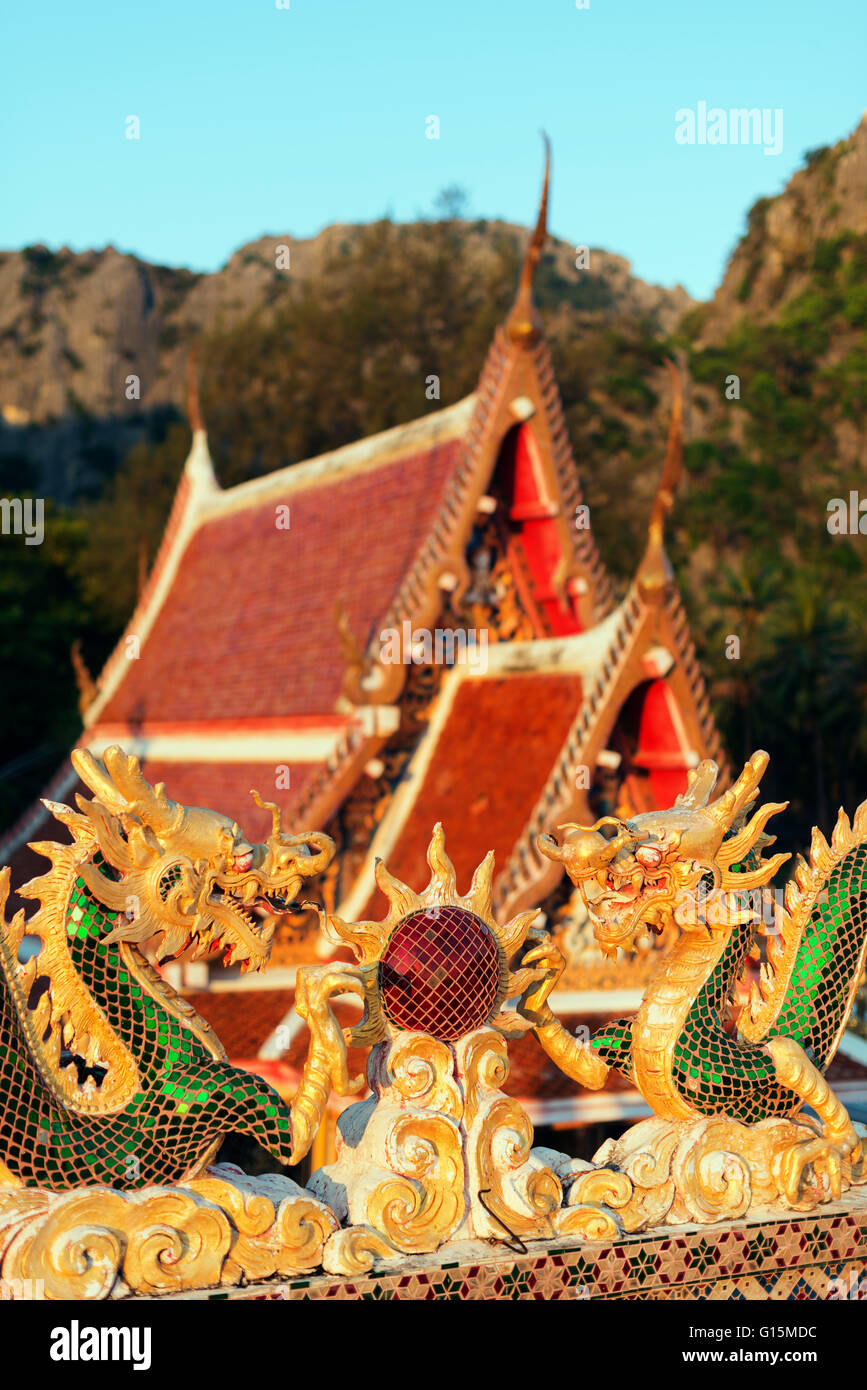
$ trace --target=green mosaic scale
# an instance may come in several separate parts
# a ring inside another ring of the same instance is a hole
[[[291,1146],[291,1110],[264,1081],[216,1059],[185,1022],[175,1016],[129,976],[117,944],[106,945],[103,938],[112,931],[118,916],[94,900],[80,877],[72,889],[66,917],[68,948],[74,969],[113,1030],[137,1058],[141,1088],[118,1114],[81,1115],[66,1108],[48,1089],[31,1056],[9,990],[0,988],[0,1083],[3,1107],[0,1140],[7,1167],[25,1185],[61,1189],[84,1183],[97,1183],[123,1189],[176,1181],[197,1171],[227,1132],[248,1132],[283,1163],[289,1163]]]
[[[763,1040],[788,1036],[800,1044],[819,1071],[823,1071],[833,1055],[851,1003],[853,981],[862,974],[867,933],[867,844],[852,848],[832,869],[827,883],[818,896],[802,933],[781,1007],[761,1042],[749,1042],[732,1029],[729,1003],[755,939],[752,924],[735,925],[714,970],[692,1004],[674,1048],[673,1079],[679,1094],[698,1116],[726,1115],[747,1123],[794,1113],[802,1103],[794,1092],[776,1083],[774,1066]],[[590,1044],[606,1064],[628,1077],[632,1066],[633,1019],[612,1021],[594,1035]],[[733,872],[754,869],[759,857],[753,852]]]
[[[99,762],[84,748],[71,753],[74,770],[95,797],[76,796],[78,811],[51,801],[44,804],[69,833],[67,843],[40,841],[30,847],[50,861],[50,869],[17,890],[40,903],[28,924],[23,910],[5,920],[11,873],[0,869],[0,1182],[62,1190],[95,1183],[125,1189],[189,1180],[203,1173],[228,1133],[248,1134],[284,1165],[295,1164],[309,1151],[328,1101],[333,1057],[340,1061],[342,1036],[330,1009],[331,992],[344,989],[340,972],[323,966],[307,971],[300,1008],[311,1032],[301,1081],[290,1106],[261,1077],[230,1065],[215,1033],[159,972],[159,962],[216,955],[244,971],[267,965],[278,913],[289,910],[303,881],[323,871],[335,853],[333,841],[318,832],[291,835],[282,830],[280,808],[271,804],[272,832],[263,844],[249,844],[235,821],[216,812],[175,803],[143,776],[138,759],[111,745]],[[20,962],[25,930],[42,941],[38,954]]]

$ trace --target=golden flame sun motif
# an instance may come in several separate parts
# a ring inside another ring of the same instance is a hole
[[[492,1027],[507,1038],[519,1036],[532,1025],[504,1005],[519,996],[545,972],[538,969],[510,969],[510,964],[526,940],[539,909],[526,910],[501,927],[493,913],[494,854],[491,850],[474,872],[468,894],[458,894],[455,869],[445,849],[443,825],[436,824],[426,853],[431,877],[426,889],[418,893],[392,875],[381,860],[376,862],[375,880],[389,902],[389,911],[383,920],[348,923],[333,914],[327,917],[328,924],[356,955],[364,985],[365,1012],[357,1027],[345,1030],[348,1043],[367,1047],[407,1031],[425,1031],[449,1041],[480,1027]],[[437,968],[443,991],[449,987],[449,926],[456,918],[467,933],[476,932],[481,951],[479,995],[467,1010],[468,1026],[445,1035],[434,1027],[412,1029],[399,1022],[384,998],[384,970],[388,969],[389,948],[408,924],[420,918],[427,918],[426,935],[431,947],[431,968]],[[491,944],[486,968],[483,937]]]

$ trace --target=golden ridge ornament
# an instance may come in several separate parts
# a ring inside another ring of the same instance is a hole
[[[308,1188],[339,1215],[343,1227],[326,1241],[323,1266],[332,1273],[354,1274],[408,1255],[434,1251],[448,1241],[478,1239],[519,1242],[585,1231],[597,1238],[617,1235],[621,1225],[596,1192],[586,1198],[572,1184],[576,1199],[563,1206],[564,1183],[586,1173],[596,1177],[591,1165],[532,1148],[533,1127],[518,1103],[500,1090],[508,1074],[506,1038],[521,1035],[531,1024],[505,1006],[544,974],[539,968],[512,968],[537,912],[530,910],[501,927],[492,913],[493,855],[489,854],[475,872],[468,894],[459,895],[441,824],[436,826],[427,852],[431,878],[423,892],[414,891],[377,864],[376,879],[390,905],[385,919],[351,924],[330,916],[328,923],[356,954],[366,1010],[360,1023],[346,1034],[351,1044],[372,1043],[367,1070],[373,1096],[344,1110],[338,1122],[337,1159],[314,1174]],[[413,1007],[429,1021],[427,1030],[404,1027]],[[400,998],[400,980],[410,985],[411,1007]],[[472,991],[461,987],[468,971],[475,974]],[[464,1012],[454,1011],[456,995]]]
[[[756,895],[786,856],[762,857],[774,802],[753,810],[768,755],[755,753],[729,792],[712,801],[717,768],[703,763],[669,810],[567,828],[565,841],[542,836],[541,851],[563,863],[587,903],[597,943],[611,953],[647,928],[679,934],[654,974],[636,1018],[614,1021],[584,1044],[559,1025],[547,1002],[563,961],[529,910],[501,925],[492,912],[493,854],[486,855],[462,896],[439,824],[428,845],[429,883],[418,892],[377,864],[376,878],[390,905],[382,921],[327,921],[358,961],[298,969],[295,1006],[310,1027],[311,1041],[300,1089],[290,1108],[259,1078],[230,1067],[215,1036],[151,963],[189,951],[221,951],[259,969],[267,961],[276,912],[334,853],[327,836],[284,834],[276,806],[267,844],[249,846],[235,823],[207,811],[179,806],[146,782],[135,759],[109,748],[103,765],[79,753],[77,767],[95,796],[54,810],[72,834],[72,845],[38,845],[53,867],[22,891],[41,900],[31,925],[44,943],[34,962],[18,965],[23,913],[1,932],[3,1053],[16,1075],[0,1100],[22,1141],[0,1153],[0,1276],[19,1296],[58,1299],[152,1295],[316,1272],[354,1276],[460,1242],[483,1240],[523,1252],[526,1242],[604,1241],[652,1226],[734,1220],[769,1206],[806,1212],[866,1180],[862,1139],[823,1074],[846,1024],[867,954],[867,802],[851,822],[841,813],[830,843],[815,833],[809,863],[799,860],[750,1008],[733,1034],[726,1025],[728,1003],[755,938]],[[518,1101],[505,1094],[509,1041],[531,1029],[564,1072],[595,1089],[615,1066],[635,1081],[655,1113],[600,1149],[593,1165],[533,1144],[533,1127]],[[369,1098],[347,1106],[338,1121],[337,1160],[314,1173],[306,1190],[279,1174],[252,1178],[230,1165],[210,1166],[223,1132],[246,1129],[285,1163],[308,1151],[333,1090],[350,1097],[363,1083],[347,1074],[347,1044],[368,1045]],[[354,1029],[339,1028],[330,1001],[348,992],[363,1000],[363,1017]]]

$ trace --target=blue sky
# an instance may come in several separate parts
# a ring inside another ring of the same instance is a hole
[[[687,0],[591,0],[586,10],[569,0],[294,0],[282,10],[275,0],[151,0],[136,6],[101,0],[19,2],[0,17],[0,247],[15,248],[37,241],[78,250],[110,244],[158,262],[210,271],[222,264],[239,245],[270,231],[307,237],[332,221],[365,221],[387,214],[404,221],[431,210],[439,190],[455,183],[467,191],[470,214],[526,223],[533,217],[540,179],[542,127],[554,143],[551,230],[576,244],[597,245],[626,256],[641,277],[670,286],[679,282],[698,298],[712,294],[754,199],[780,190],[808,149],[836,141],[853,130],[867,101],[867,6],[863,0],[732,0],[716,6]],[[777,157],[744,145],[679,145],[674,139],[676,110],[709,105],[783,110],[783,150]],[[440,117],[440,140],[424,138],[428,115]],[[125,119],[139,116],[141,139],[125,139]]]

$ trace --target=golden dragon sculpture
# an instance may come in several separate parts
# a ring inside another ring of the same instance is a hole
[[[311,1044],[301,1084],[290,1108],[263,1079],[230,1065],[213,1030],[159,973],[155,962],[219,955],[246,970],[260,970],[268,961],[278,914],[290,908],[302,882],[325,869],[335,852],[332,840],[320,833],[285,834],[277,807],[255,799],[272,810],[273,830],[265,844],[250,845],[235,822],[210,810],[184,807],[147,782],[136,758],[110,746],[101,763],[84,749],[73,752],[73,764],[94,798],[77,797],[79,809],[45,803],[71,835],[71,843],[38,843],[32,847],[52,861],[50,870],[18,891],[41,902],[26,931],[41,938],[41,949],[23,965],[18,960],[26,924],[23,910],[0,928],[0,1182],[59,1191],[94,1182],[122,1190],[194,1179],[205,1171],[227,1133],[249,1133],[283,1164],[295,1164],[306,1154],[319,1125],[331,1087],[345,1094],[356,1088],[346,1073],[345,1043],[328,1003],[333,995],[358,988],[339,964],[300,971],[295,1006],[311,1027]],[[10,887],[8,868],[0,873],[0,920]]]
[[[824,1077],[847,1023],[867,958],[867,801],[851,822],[841,810],[830,844],[814,830],[809,864],[800,858],[776,913],[758,986],[753,985],[749,1007],[734,1024],[731,1005],[754,943],[762,891],[789,855],[762,858],[767,821],[788,803],[766,803],[751,813],[769,756],[760,750],[751,757],[731,789],[712,800],[718,768],[709,760],[690,773],[687,789],[669,809],[639,814],[627,822],[608,816],[592,827],[566,826],[562,844],[549,834],[539,837],[540,852],[561,863],[584,897],[598,945],[607,954],[632,947],[641,931],[680,927],[674,947],[659,963],[636,1016],[607,1024],[584,1045],[559,1023],[546,1002],[565,964],[556,944],[538,934],[522,964],[547,967],[546,978],[526,991],[521,1006],[544,1049],[572,1079],[598,1089],[614,1067],[632,1081],[655,1115],[597,1154],[596,1159],[636,1173],[639,1153],[674,1178],[675,1150],[694,1167],[715,1152],[733,1160],[718,1163],[703,1201],[722,1210],[738,1183],[752,1185],[750,1201],[779,1199],[793,1208],[807,1208],[865,1178],[863,1146],[850,1117]],[[662,1214],[675,1219],[692,1219],[704,1219],[689,1206],[690,1178],[684,1179]]]

